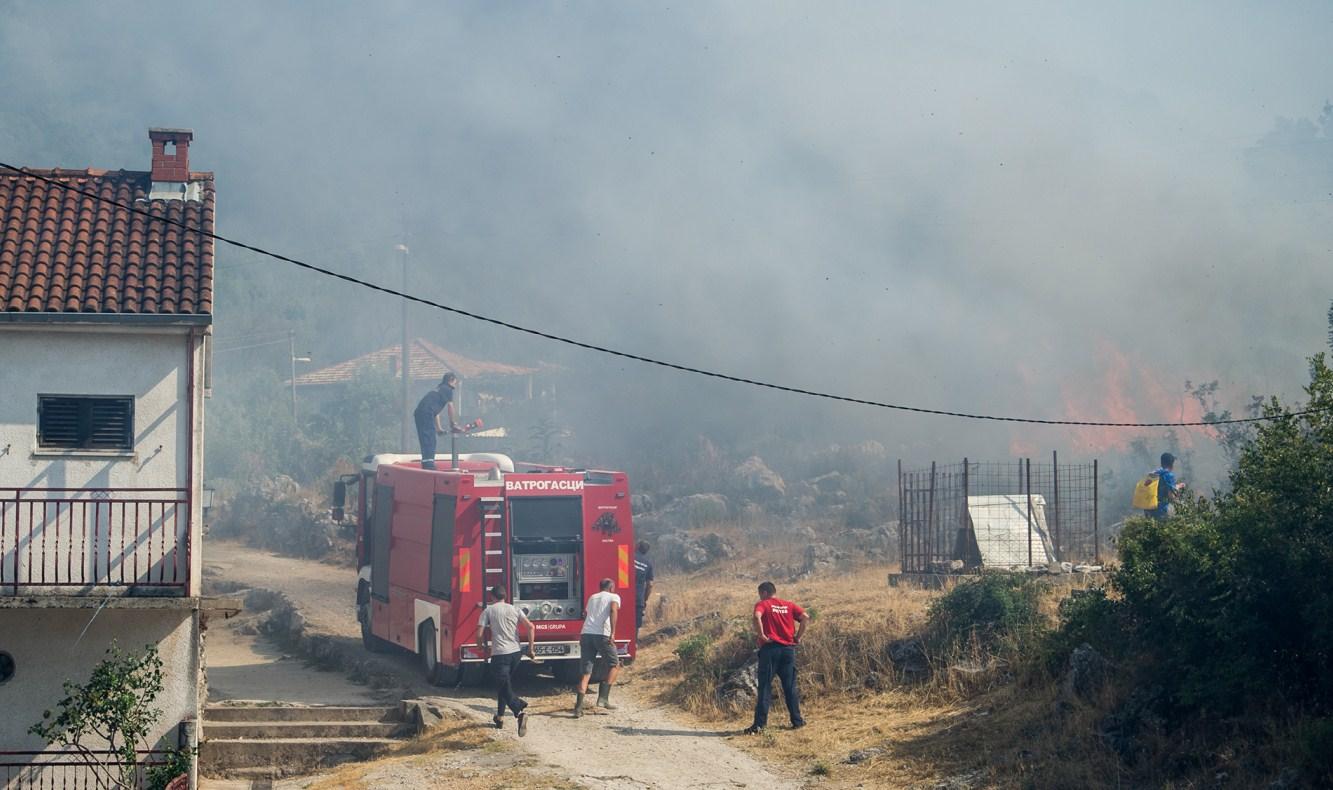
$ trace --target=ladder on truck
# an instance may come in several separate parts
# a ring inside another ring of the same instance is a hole
[[[486,589],[498,585],[505,589],[508,597],[510,593],[508,583],[508,540],[504,510],[504,496],[480,496],[479,503],[482,516],[483,585]]]

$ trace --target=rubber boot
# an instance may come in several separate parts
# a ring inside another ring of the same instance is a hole
[[[612,685],[606,682],[600,682],[599,687],[597,705],[602,708],[609,710],[614,710],[618,707],[609,702],[609,696]]]
[[[574,717],[577,718],[581,717],[583,713],[584,700],[585,696],[583,692],[576,692],[576,702],[573,713]]]

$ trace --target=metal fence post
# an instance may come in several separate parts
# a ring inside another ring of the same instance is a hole
[[[960,535],[963,541],[962,550],[966,551],[969,547],[967,540],[970,513],[968,503],[970,489],[969,470],[969,462],[966,456],[963,460],[962,487],[962,499],[960,505]],[[958,557],[966,563],[968,557]]]
[[[905,513],[906,515],[902,461],[900,457],[897,463],[897,474],[899,505],[900,563],[900,572],[905,572],[907,564],[906,547],[906,533],[907,527]]]
[[[932,461],[931,466],[926,529],[926,554],[925,569],[929,570],[933,557],[933,541],[936,480],[936,462]]]
[[[1027,525],[1028,529],[1027,533],[1028,567],[1031,568],[1033,564],[1032,537],[1033,527],[1033,509],[1031,483],[1031,460],[1029,457],[1026,461],[1026,483],[1027,505]]]
[[[1099,514],[1099,493],[1098,488],[1099,484],[1098,465],[1098,459],[1093,459],[1093,526],[1094,548],[1094,561],[1100,565],[1100,547],[1098,518]]]
[[[1052,450],[1052,459],[1053,503],[1052,508],[1053,516],[1051,523],[1054,550],[1056,555],[1055,561],[1063,561],[1060,537],[1061,520],[1060,515],[1059,478],[1058,451]]]

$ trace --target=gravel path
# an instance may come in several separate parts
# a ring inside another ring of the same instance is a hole
[[[527,737],[518,739],[512,717],[495,736],[532,757],[535,765],[579,786],[601,790],[643,790],[737,788],[799,788],[805,783],[781,775],[728,743],[728,733],[707,732],[683,724],[666,709],[635,697],[632,666],[621,675],[626,684],[617,686],[612,698],[619,710],[575,719],[571,715],[572,693],[545,677],[522,677],[516,688],[530,703],[531,718]],[[283,593],[302,611],[308,631],[358,640],[347,649],[361,651],[354,609],[355,573],[350,569],[274,555],[232,543],[212,540],[204,548],[206,577]],[[406,694],[439,697],[479,721],[487,721],[494,713],[494,697],[489,689],[442,689],[426,685],[412,655],[374,656],[396,667]],[[395,775],[401,786],[415,786],[412,779]],[[438,761],[457,761],[458,754],[444,755]],[[421,761],[421,771],[430,771],[431,760]],[[424,773],[415,781],[429,781]]]

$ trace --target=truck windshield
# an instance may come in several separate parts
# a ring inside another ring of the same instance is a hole
[[[510,499],[511,534],[515,540],[577,540],[581,538],[583,524],[581,496],[562,496],[558,497],[523,497]]]

